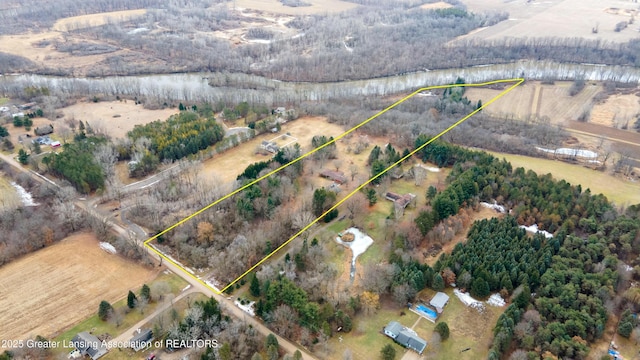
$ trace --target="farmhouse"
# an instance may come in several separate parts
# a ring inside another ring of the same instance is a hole
[[[139,329],[136,335],[130,339],[131,348],[136,352],[146,349],[150,344],[153,340],[152,330],[149,329],[142,331]]]
[[[41,136],[53,133],[54,132],[53,125],[49,124],[47,125],[46,125],[38,127],[35,128],[34,131],[36,135]]]
[[[412,330],[403,326],[395,321],[391,321],[383,330],[384,334],[392,338],[396,342],[401,345],[407,348],[411,349],[415,351],[419,354],[423,353],[427,345],[427,342],[421,338]]]
[[[347,182],[347,178],[344,174],[343,172],[337,171],[328,170],[324,170],[319,174],[321,177],[329,179],[339,184],[342,184]]]
[[[448,303],[449,297],[449,296],[442,292],[438,292],[430,301],[430,305],[434,307],[440,315],[441,312],[442,314],[443,309],[446,305]]]
[[[71,341],[71,343],[82,356],[88,355],[92,360],[96,360],[104,355],[108,352],[106,346],[95,336],[86,332],[81,332],[76,335]]]

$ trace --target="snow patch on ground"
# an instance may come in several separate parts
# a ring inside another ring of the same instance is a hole
[[[552,153],[556,155],[565,155],[593,159],[597,158],[598,154],[592,151],[588,150],[579,149],[563,148],[559,148],[554,150],[552,149],[547,149],[539,147],[536,147],[536,149],[543,152]]]
[[[237,306],[242,310],[249,314],[249,315],[253,317],[255,316],[255,312],[254,311],[253,306],[255,303],[255,301],[252,301],[247,304],[243,305],[237,300],[235,300],[234,303]]]
[[[485,202],[480,202],[480,205],[487,208],[493,209],[501,213],[506,213],[506,210],[504,206],[496,204],[498,203],[494,201],[494,203],[493,204]]]
[[[469,307],[471,307],[479,311],[483,311],[485,307],[483,303],[482,302],[475,299],[469,294],[465,292],[463,292],[457,289],[454,289],[453,292],[460,301],[464,304]]]
[[[493,306],[500,307],[504,307],[506,304],[505,300],[497,293],[493,294],[492,294],[487,301],[487,304]]]
[[[117,252],[114,246],[109,243],[105,242],[100,242],[99,247],[100,245],[100,248],[112,254],[116,254]]]
[[[24,206],[38,206],[39,204],[34,202],[32,196],[28,191],[18,184],[14,182],[9,183],[15,188]]]
[[[352,242],[343,242],[340,237],[336,237],[336,241],[340,244],[350,248],[353,254],[352,262],[352,266],[355,266],[355,263],[358,256],[365,252],[370,245],[374,242],[372,238],[358,229],[354,227],[345,230],[344,234],[348,233],[352,233],[355,237]]]
[[[554,236],[551,233],[544,230],[539,230],[537,224],[532,224],[534,225],[528,226],[520,225],[519,227],[524,229],[528,232],[536,233],[540,233],[544,235],[546,239],[547,238],[551,238]]]

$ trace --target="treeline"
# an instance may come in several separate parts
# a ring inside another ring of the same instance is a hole
[[[143,138],[148,138],[150,142],[148,149],[158,156],[159,160],[177,160],[191,154],[195,154],[199,151],[205,149],[221,140],[224,136],[224,131],[221,125],[219,125],[213,117],[202,118],[196,112],[188,111],[183,111],[178,114],[172,116],[165,121],[157,121],[144,125],[136,125],[134,129],[127,133],[127,136],[134,141]]]
[[[20,205],[16,208],[0,208],[0,250],[0,266],[20,256],[37,250],[61,240],[73,232],[86,228],[88,224],[84,215],[78,211],[70,201],[74,192],[70,187],[57,188],[47,184],[41,184],[34,181],[26,174],[17,174],[12,167],[4,162],[0,162],[0,171],[7,177],[15,181],[31,194],[37,206],[26,206]]]

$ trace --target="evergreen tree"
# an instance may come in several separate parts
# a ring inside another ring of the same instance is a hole
[[[9,134],[8,130],[4,127],[0,125],[0,138],[2,138],[8,136],[9,136]]]
[[[105,321],[109,317],[110,313],[113,309],[110,303],[104,300],[102,301],[101,301],[99,305],[98,316],[100,320]]]
[[[135,295],[132,291],[130,291],[128,292],[127,301],[127,305],[129,309],[131,309],[135,308],[137,303],[137,299]]]
[[[143,285],[141,288],[140,293],[141,298],[145,300],[146,301],[150,301],[150,289],[148,285],[144,284]]]
[[[432,288],[437,291],[440,291],[444,289],[444,280],[440,273],[436,273],[434,276],[432,284]]]
[[[25,150],[21,148],[18,153],[18,159],[21,164],[25,165],[29,164],[28,163],[29,156]]]
[[[476,297],[480,298],[484,298],[488,296],[490,293],[490,289],[488,283],[482,278],[477,278],[472,281],[471,290],[471,294]]]
[[[372,206],[376,204],[377,202],[377,195],[375,189],[371,188],[367,188],[365,191],[365,194],[370,206]]]
[[[442,340],[445,340],[449,338],[450,332],[448,325],[446,322],[438,322],[435,327],[434,330],[439,333]]]
[[[271,346],[275,346],[277,349],[279,345],[277,338],[274,334],[270,334],[266,337],[265,342],[265,347],[267,348]]]
[[[250,286],[250,291],[252,295],[252,296],[256,297],[260,296],[260,291],[261,289],[260,282],[256,275],[254,274],[251,281]]]

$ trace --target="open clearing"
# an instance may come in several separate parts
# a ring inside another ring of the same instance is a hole
[[[69,237],[56,244],[16,260],[0,268],[0,315],[0,339],[24,339],[30,336],[41,335],[48,338],[95,313],[101,300],[113,302],[126,296],[128,290],[137,288],[147,281],[152,279],[155,272],[115,255],[111,255],[100,249],[97,240],[93,234],[81,233]]]
[[[487,28],[464,36],[468,39],[479,39],[488,40],[503,39],[508,37],[531,38],[555,37],[574,38],[578,37],[597,40],[605,40],[613,42],[624,42],[638,37],[638,25],[634,24],[619,32],[614,31],[616,24],[622,21],[629,21],[630,15],[636,12],[637,4],[630,1],[618,0],[610,0],[605,3],[599,0],[564,0],[530,1],[476,0],[463,0],[471,12],[509,12],[509,19]],[[598,26],[598,32],[594,34],[591,29]]]
[[[630,205],[640,203],[640,183],[628,181],[615,177],[603,172],[589,169],[579,165],[569,164],[565,162],[538,158],[494,152],[488,152],[501,159],[504,158],[512,164],[514,168],[519,167],[532,170],[541,175],[551,173],[555,179],[563,179],[573,185],[581,184],[583,191],[589,188],[593,194],[603,193],[610,201],[612,201],[618,205]]]
[[[134,10],[128,10],[100,13],[76,16],[59,19],[52,27],[53,30],[62,32],[71,30],[75,30],[104,25],[108,23],[114,23],[128,21],[143,15],[146,13],[147,9],[136,9]]]
[[[234,181],[239,174],[249,165],[256,162],[270,160],[270,156],[256,154],[256,150],[263,141],[274,138],[274,134],[270,133],[264,133],[240,145],[215,156],[211,159],[204,162],[204,166],[201,173],[204,179],[214,179],[228,183]],[[341,134],[346,130],[338,125],[330,123],[323,117],[316,116],[314,117],[302,117],[296,120],[282,124],[281,133],[289,133],[298,139],[298,142],[301,146],[304,154],[311,149],[311,140],[314,135],[336,136]]]
[[[270,13],[279,13],[291,15],[304,15],[330,13],[335,13],[340,12],[354,8],[358,6],[357,4],[347,2],[338,0],[304,0],[305,3],[311,4],[311,6],[304,6],[296,7],[284,6],[279,0],[235,0],[232,6],[262,11]]]
[[[178,113],[178,108],[169,108],[158,110],[150,110],[146,109],[141,105],[135,105],[134,101],[122,100],[124,101],[86,102],[80,102],[70,106],[61,109],[65,118],[73,118],[87,122],[95,129],[100,128],[105,129],[107,134],[115,138],[124,138],[127,132],[133,129],[135,125],[143,125],[158,120],[165,120],[172,115]]]
[[[600,84],[596,85],[588,83],[580,93],[572,97],[568,92],[573,82],[557,82],[553,85],[546,85],[536,81],[528,81],[505,95],[501,100],[492,104],[483,111],[489,114],[525,119],[530,116],[547,117],[554,123],[561,123],[567,120],[575,120],[586,110],[591,106],[594,96],[603,89]],[[473,102],[481,99],[484,104],[499,94],[502,90],[486,88],[468,88],[464,94]]]
[[[0,172],[0,210],[5,209],[10,209],[20,205],[21,202],[16,190],[4,176]]]

